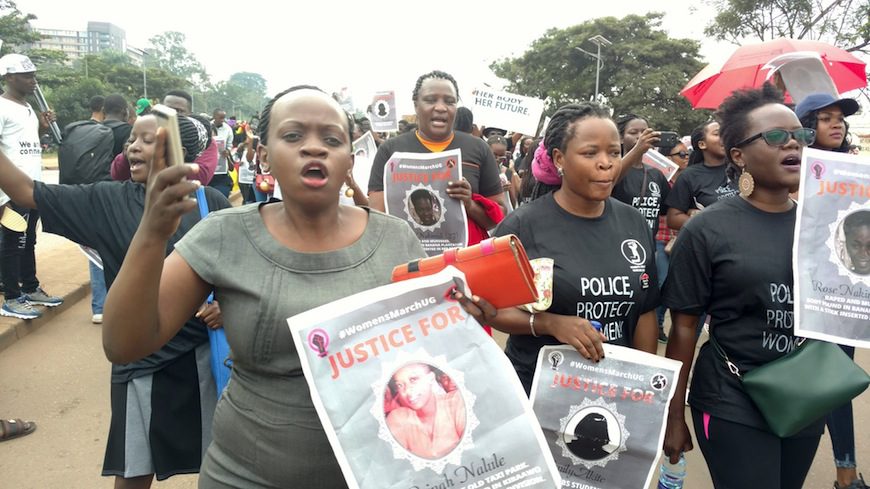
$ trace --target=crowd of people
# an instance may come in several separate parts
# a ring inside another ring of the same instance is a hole
[[[10,150],[28,137],[38,145],[38,129],[47,125],[52,115],[37,116],[25,100],[35,82],[35,66],[0,60],[6,90],[0,115],[0,188],[14,202],[8,208],[29,217],[26,233],[4,230],[1,263],[6,301],[27,306],[55,301],[39,288],[32,257],[33,224],[41,214],[44,229],[99,251],[104,268],[93,268],[94,322],[103,322],[104,351],[112,364],[111,419],[103,475],[116,477],[115,488],[143,487],[176,474],[199,472],[199,487],[346,487],[339,466],[315,412],[285,318],[349,295],[389,283],[392,267],[426,256],[407,221],[384,214],[384,165],[395,152],[429,153],[461,149],[463,179],[449,183],[448,196],[461,202],[468,217],[469,246],[489,236],[517,235],[531,258],[554,259],[553,303],[545,313],[516,308],[494,309],[484,297],[456,295],[468,314],[509,336],[505,352],[528,394],[540,348],[565,343],[593,362],[603,359],[605,342],[656,354],[658,342],[667,343],[667,356],[684,362],[668,419],[663,452],[673,461],[694,446],[684,414],[689,403],[695,435],[716,488],[802,488],[827,422],[837,468],[835,488],[866,488],[856,468],[852,405],[843,406],[790,438],[775,436],[753,403],[706,343],[693,365],[696,344],[704,326],[742,370],[752,370],[785,354],[761,348],[768,309],[791,313],[792,303],[771,302],[769,283],[793,286],[792,251],[802,148],[849,151],[848,116],[859,110],[856,101],[814,94],[792,109],[773,86],[733,92],[713,117],[685,138],[667,138],[640,113],[613,117],[608,106],[593,102],[565,105],[554,112],[541,137],[474,125],[472,112],[460,105],[458,82],[449,73],[434,71],[421,75],[412,89],[416,123],[404,123],[397,134],[372,134],[378,146],[365,196],[353,178],[353,141],[372,128],[368,120],[347,114],[335,98],[313,86],[295,86],[272,97],[258,116],[245,123],[230,121],[219,107],[207,118],[191,115],[191,96],[180,90],[168,92],[161,103],[177,110],[186,165],[166,167],[165,142],[146,99],[132,109],[122,97],[110,94],[91,118],[96,124],[113,125],[112,153],[104,179],[47,185],[31,169],[39,157]],[[410,451],[434,457],[452,449],[464,428],[464,414],[431,366],[413,363],[390,380],[390,405],[384,405],[390,429]],[[201,388],[208,375],[207,327],[223,327],[233,354],[232,380],[216,404],[216,392]],[[450,433],[439,433],[434,445],[422,416],[437,405],[456,420]],[[680,167],[672,182],[642,159],[652,149]],[[2,439],[33,432],[32,421],[2,421]],[[207,185],[208,209],[217,212],[201,222],[196,202],[186,196]],[[229,208],[234,166],[245,205]],[[105,304],[97,304],[99,279],[105,278]],[[869,262],[867,246],[855,252],[857,264]],[[342,194],[357,205],[340,204]],[[281,199],[268,198],[279,187]]]

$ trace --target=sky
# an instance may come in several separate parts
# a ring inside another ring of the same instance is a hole
[[[261,73],[267,81],[269,96],[294,84],[314,84],[331,93],[347,86],[357,108],[367,105],[375,91],[396,90],[399,113],[412,114],[411,92],[418,75],[438,68],[455,76],[462,94],[484,84],[500,89],[501,83],[487,67],[495,60],[520,55],[550,27],[564,28],[598,17],[648,13],[647,3],[627,0],[583,1],[479,2],[471,0],[405,1],[284,1],[262,0],[227,1],[153,0],[138,5],[147,6],[148,12],[132,14],[131,3],[117,0],[89,0],[78,2],[60,2],[56,0],[18,0],[19,10],[36,15],[35,27],[85,31],[88,21],[112,22],[126,31],[129,46],[146,47],[151,36],[167,31],[182,31],[187,37],[187,47],[207,69],[213,81],[227,79],[233,72],[246,71]],[[729,55],[735,46],[706,39],[702,30],[715,13],[700,1],[673,0],[657,4],[662,11],[668,6],[663,26],[672,36],[702,40],[702,54],[708,62]],[[587,43],[579,47],[594,52],[594,45]]]

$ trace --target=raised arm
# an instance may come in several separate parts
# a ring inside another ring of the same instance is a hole
[[[195,208],[197,202],[187,197],[200,185],[184,178],[194,179],[198,170],[197,165],[183,165],[165,169],[149,176],[149,187],[146,198],[146,205],[140,225],[131,243],[120,271],[107,296],[104,312],[103,343],[107,358],[114,363],[129,363],[147,356],[160,348],[176,334],[207,297],[210,287],[187,264],[180,256],[174,253],[164,260],[167,243],[180,224],[181,216]],[[155,161],[151,170],[155,172],[165,164]],[[162,138],[158,137],[158,154],[163,154]]]
[[[21,206],[32,209],[36,209],[36,203],[33,196],[34,192],[34,185],[33,180],[16,166],[0,151],[0,189],[7,194],[12,201]]]

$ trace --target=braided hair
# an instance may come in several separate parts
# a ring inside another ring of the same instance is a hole
[[[189,163],[194,162],[202,153],[211,141],[211,135],[212,129],[209,121],[194,115],[178,117],[178,123],[181,142],[182,146],[185,150],[184,162]]]
[[[700,142],[706,138],[707,127],[713,123],[718,121],[712,119],[694,128],[690,137],[692,150],[688,164],[690,166],[696,164],[703,163],[704,159],[702,151],[700,147]]]
[[[553,114],[547,127],[544,143],[548,157],[552,160],[554,150],[559,149],[562,153],[566,152],[568,142],[573,138],[576,126],[573,122],[592,117],[610,120],[610,109],[603,105],[596,102],[584,102],[579,104],[569,104],[561,107]],[[523,184],[529,192],[529,200],[534,200],[555,190],[559,189],[561,185],[549,185],[533,179],[525,180]],[[534,152],[530,151],[527,157],[532,157]],[[529,171],[527,175],[533,173]]]
[[[554,149],[559,149],[562,153],[566,152],[568,141],[573,138],[576,126],[573,123],[579,120],[590,118],[600,118],[610,120],[610,110],[605,106],[596,102],[584,102],[579,104],[570,104],[560,107],[553,115],[547,127],[544,143],[548,155],[552,160]]]
[[[454,120],[454,130],[462,132],[471,133],[473,129],[473,112],[468,108],[463,106],[457,108],[456,116]]]
[[[634,120],[643,120],[644,122],[648,122],[645,118],[632,113],[628,113],[619,116],[615,121],[619,134],[621,140],[625,135],[625,131],[629,123]]]
[[[271,111],[276,101],[291,92],[301,90],[313,90],[328,95],[324,90],[312,85],[296,85],[285,90],[274,96],[266,105],[263,109],[259,117],[259,133],[260,143],[264,145],[268,144],[268,135],[270,124]],[[342,111],[346,117],[348,126],[348,131],[350,144],[352,145],[354,126],[353,118],[347,112],[342,109]]]
[[[417,80],[412,95],[412,102],[418,102],[419,95],[423,82],[429,79],[437,79],[446,80],[452,83],[458,98],[459,92],[458,85],[455,79],[449,74],[445,72],[437,70],[421,75]]]
[[[818,115],[821,109],[817,109],[809,112],[800,118],[800,122],[803,127],[818,130]],[[849,132],[849,126],[848,122],[844,120],[844,130],[845,136],[840,146],[836,148],[824,148],[824,149],[842,153],[848,153],[851,146],[851,138]]]
[[[745,89],[736,91],[722,102],[715,116],[721,121],[720,136],[725,148],[726,160],[730,163],[727,171],[729,179],[735,180],[743,172],[730,159],[730,151],[741,141],[747,137],[746,133],[750,124],[749,113],[754,110],[765,105],[774,104],[783,104],[783,94],[770,83],[766,83],[759,89]]]

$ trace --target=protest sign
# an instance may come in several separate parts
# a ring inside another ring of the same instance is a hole
[[[451,248],[463,247],[467,246],[467,217],[462,202],[447,195],[448,182],[462,180],[461,151],[458,149],[439,153],[394,153],[386,163],[384,175],[385,209],[388,214],[407,220],[419,238],[426,253],[430,256],[438,255]]]
[[[364,194],[368,194],[368,183],[372,165],[377,149],[375,141],[371,131],[368,131],[358,139],[353,142],[354,159],[353,174],[354,180]],[[347,187],[343,187],[342,194],[346,188]]]
[[[383,92],[377,92],[374,96],[370,107],[371,111],[371,125],[373,131],[380,132],[393,132],[398,130],[398,118],[396,108],[395,92],[391,91],[385,91]]]
[[[559,476],[538,423],[512,367],[500,348],[451,296],[455,286],[464,289],[462,274],[451,266],[438,274],[387,285],[330,303],[287,319],[313,402],[349,487],[355,488],[454,488],[459,489],[558,488]]]
[[[576,489],[647,488],[654,474],[664,437],[667,412],[681,366],[680,362],[624,347],[604,344],[605,356],[598,364],[584,358],[572,347],[564,345],[543,347],[540,351],[531,393],[533,406],[562,478],[562,487]]]
[[[791,328],[793,318],[795,335],[866,348],[870,347],[870,159],[837,152],[804,149],[801,170],[801,180],[793,256],[794,282],[794,317],[768,318],[782,324],[786,328]],[[772,283],[770,292],[775,299],[793,301],[786,290],[775,290]]]
[[[476,89],[471,93],[469,109],[473,112],[475,122],[478,126],[495,127],[530,135],[536,134],[544,106],[544,100],[503,92],[486,89]]]
[[[673,181],[674,177],[681,167],[654,149],[646,151],[642,157],[642,162],[663,173],[668,181]]]

